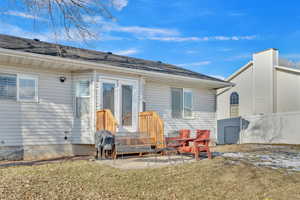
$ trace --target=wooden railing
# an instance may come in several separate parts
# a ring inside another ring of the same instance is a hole
[[[114,135],[116,132],[118,124],[117,121],[110,110],[109,109],[105,109],[103,110],[98,110],[96,116],[97,114],[96,121],[96,127],[97,131],[102,130],[106,130],[112,132]]]
[[[146,111],[148,112],[143,112],[139,113],[139,132],[146,133],[152,138],[154,138],[155,143],[158,148],[163,148],[165,147],[164,134],[164,125],[163,121],[157,113],[153,111]]]

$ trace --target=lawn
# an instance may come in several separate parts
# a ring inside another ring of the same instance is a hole
[[[218,157],[212,160],[202,160],[198,162],[184,164],[160,168],[123,170],[117,169],[94,162],[86,160],[68,161],[39,165],[10,167],[0,169],[0,199],[231,199],[256,199],[260,200],[269,199],[300,199],[300,173],[288,171],[284,169],[275,169],[260,167],[241,161],[237,163],[230,158]]]

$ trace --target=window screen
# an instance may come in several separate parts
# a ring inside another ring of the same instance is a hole
[[[115,84],[111,83],[103,83],[103,109],[107,109],[111,110],[112,113],[115,114]]]
[[[122,85],[122,125],[127,126],[132,126],[132,112],[133,104],[132,106],[133,87],[128,85]]]
[[[192,117],[192,92],[190,91],[184,91],[184,117]]]
[[[172,117],[175,118],[182,118],[183,106],[183,89],[181,88],[171,88],[171,95]]]
[[[15,101],[17,94],[17,88],[16,84],[17,76],[15,75],[0,74],[0,99],[14,99]]]
[[[88,115],[90,111],[90,82],[88,81],[79,81],[76,86],[76,116],[77,118],[81,118],[84,116]]]
[[[33,78],[29,78],[21,77],[19,79],[19,99],[22,100],[29,101],[33,101],[37,100],[37,80]]]

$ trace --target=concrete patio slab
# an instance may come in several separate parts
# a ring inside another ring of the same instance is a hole
[[[122,169],[135,169],[154,168],[163,167],[172,165],[176,165],[180,164],[187,163],[195,162],[195,160],[192,156],[180,155],[165,156],[157,155],[152,155],[154,156],[136,157],[127,157],[121,158],[114,160],[107,159],[105,160],[96,160],[97,163],[107,165],[115,168]]]

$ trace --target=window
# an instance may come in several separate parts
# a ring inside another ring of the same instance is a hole
[[[180,118],[184,117],[187,118],[192,117],[192,103],[193,105],[192,98],[193,98],[192,91],[188,90],[189,89],[177,88],[171,88],[171,96],[172,117],[175,118]]]
[[[192,117],[192,92],[187,90],[184,90],[184,117]]]
[[[230,116],[231,118],[238,117],[239,115],[239,96],[237,92],[233,92],[232,94],[231,92],[230,99]]]
[[[32,102],[38,100],[38,78],[32,76],[22,75],[18,75],[0,74],[0,99],[7,99]]]
[[[111,110],[111,111],[115,116],[115,84],[111,83],[103,83],[103,109],[107,109]]]
[[[18,96],[20,101],[38,101],[37,92],[37,78],[32,77],[28,76],[19,76],[18,83],[19,87],[18,89],[19,93]]]
[[[172,117],[175,118],[180,118],[182,117],[183,107],[182,109],[183,101],[183,89],[177,88],[171,88],[171,92],[172,100],[171,98],[172,103],[171,101],[172,107]]]
[[[77,118],[81,118],[84,116],[88,115],[90,111],[90,82],[85,80],[83,81],[84,80],[80,81],[76,84],[76,116]]]
[[[0,74],[0,99],[11,99],[16,100],[17,98],[17,77],[16,75]]]
[[[132,115],[133,117],[132,109],[133,107],[132,103],[133,91],[133,87],[129,85],[122,85],[122,125],[127,126],[132,126]]]

